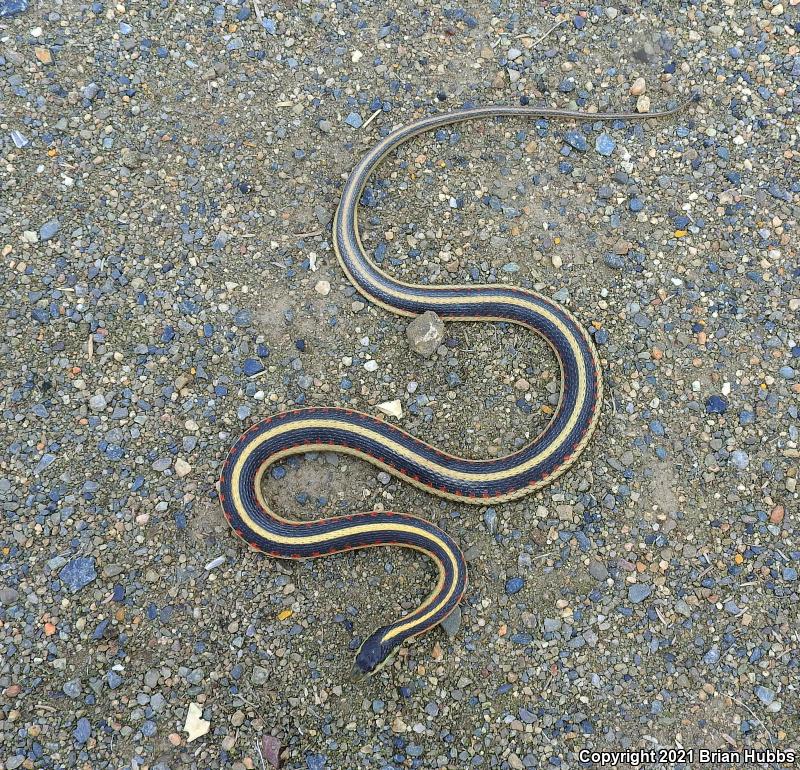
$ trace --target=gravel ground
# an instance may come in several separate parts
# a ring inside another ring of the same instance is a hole
[[[0,613],[0,768],[267,768],[279,753],[290,770],[581,767],[580,750],[654,747],[800,749],[798,598],[798,438],[800,263],[797,252],[800,7],[797,0],[594,5],[458,0],[439,2],[96,2],[0,0],[0,237],[3,322]],[[508,453],[542,427],[559,396],[558,366],[541,340],[506,324],[452,324],[429,361],[408,352],[404,321],[365,304],[343,278],[330,245],[330,223],[344,177],[365,150],[394,126],[467,103],[532,103],[587,109],[657,109],[683,100],[694,89],[703,99],[676,118],[633,125],[507,120],[463,126],[416,140],[386,162],[364,196],[362,215],[366,248],[394,275],[421,282],[508,282],[553,294],[591,328],[602,355],[608,388],[599,432],[577,465],[552,487],[521,502],[485,509],[446,504],[344,456],[309,456],[273,468],[265,493],[275,506],[303,518],[382,505],[427,515],[458,538],[470,561],[471,583],[458,617],[404,649],[393,667],[360,687],[345,682],[355,646],[378,624],[415,605],[431,585],[434,570],[421,557],[389,549],[289,565],[248,553],[226,528],[214,487],[227,448],[253,420],[300,404],[345,405],[376,414],[379,402],[401,399],[404,428],[444,448],[478,458]]]

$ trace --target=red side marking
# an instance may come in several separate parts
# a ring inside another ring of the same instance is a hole
[[[313,559],[321,556],[322,555],[320,551],[313,551],[311,555]]]
[[[223,492],[220,491],[219,496],[220,499],[223,504],[226,500],[226,498]]]

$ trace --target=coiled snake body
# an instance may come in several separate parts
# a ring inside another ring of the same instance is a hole
[[[463,555],[451,537],[437,526],[417,516],[389,511],[375,511],[302,522],[285,519],[267,507],[260,485],[267,466],[292,454],[331,450],[352,454],[438,496],[464,503],[487,504],[519,498],[553,481],[573,464],[597,426],[602,395],[602,374],[591,338],[570,312],[552,300],[533,291],[502,285],[429,286],[408,284],[390,277],[369,260],[360,241],[357,222],[358,203],[368,178],[386,155],[422,132],[469,120],[506,116],[598,121],[650,119],[675,114],[681,107],[657,113],[584,113],[575,111],[517,106],[486,106],[422,118],[385,136],[358,164],[346,182],[333,225],[335,252],[348,279],[368,300],[398,315],[413,316],[432,309],[445,321],[502,321],[518,324],[543,336],[559,361],[562,383],[560,401],[545,431],[521,449],[500,459],[474,460],[447,454],[378,418],[345,408],[302,408],[268,417],[250,427],[232,447],[222,469],[219,494],[224,514],[237,535],[255,549],[281,559],[313,558],[371,546],[395,545],[420,550],[438,565],[438,579],[432,592],[416,610],[374,631],[360,646],[353,669],[354,678],[374,673],[387,663],[401,643],[438,625],[458,605],[466,586],[467,572]]]

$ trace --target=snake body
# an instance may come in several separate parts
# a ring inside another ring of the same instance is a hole
[[[291,521],[269,509],[261,489],[262,476],[270,465],[292,454],[333,450],[353,455],[435,495],[464,503],[487,504],[519,498],[553,481],[573,464],[589,440],[597,424],[602,396],[602,376],[597,353],[585,329],[565,308],[536,292],[504,285],[425,286],[401,282],[381,271],[368,257],[360,241],[357,220],[358,203],[370,175],[387,154],[420,133],[469,120],[506,116],[566,119],[588,121],[632,120],[668,116],[682,108],[645,114],[623,112],[591,114],[576,111],[516,106],[485,106],[425,117],[390,133],[362,158],[346,182],[333,224],[334,247],[341,266],[352,284],[370,301],[396,314],[410,317],[432,309],[445,321],[510,321],[540,334],[551,347],[560,365],[562,386],[559,404],[544,432],[518,451],[500,459],[472,460],[445,453],[381,419],[345,408],[302,408],[267,417],[249,428],[233,446],[222,468],[219,494],[224,513],[233,530],[253,548],[276,558],[293,559],[314,558],[367,547],[393,545],[415,549],[427,555],[438,566],[438,579],[431,593],[416,610],[374,631],[359,647],[353,669],[355,679],[383,668],[403,642],[436,626],[456,608],[466,587],[467,571],[463,555],[452,538],[437,526],[417,516],[389,511],[375,511],[308,521]]]

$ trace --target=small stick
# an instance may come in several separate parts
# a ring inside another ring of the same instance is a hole
[[[361,128],[364,129],[368,127],[370,123],[374,121],[378,114],[379,114],[383,111],[381,110],[376,110],[363,124]]]
[[[261,750],[260,743],[257,739],[255,742],[255,747],[261,762],[262,770],[266,770],[265,761]],[[255,2],[257,0],[254,0],[254,4]]]
[[[536,46],[545,39],[557,29],[563,25],[566,21],[566,19],[562,19],[562,20],[558,22],[549,29],[532,44],[532,48]]]

